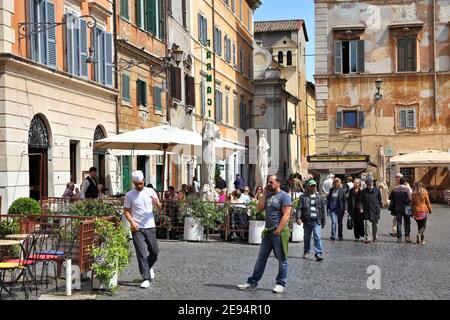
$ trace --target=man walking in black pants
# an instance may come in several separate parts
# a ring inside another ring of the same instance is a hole
[[[142,171],[136,171],[132,173],[134,189],[126,194],[124,202],[124,213],[131,226],[133,241],[135,248],[139,266],[140,273],[144,280],[140,287],[145,289],[150,286],[150,281],[154,278],[154,274],[152,268],[156,261],[159,251],[156,236],[156,227],[153,212],[153,206],[159,209],[163,208],[154,190],[144,187],[144,176]]]

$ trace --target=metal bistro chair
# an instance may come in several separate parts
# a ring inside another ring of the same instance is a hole
[[[59,271],[64,260],[71,255],[73,247],[77,238],[79,228],[69,221],[69,223],[65,223],[49,232],[37,244],[37,248],[36,255],[33,255],[29,258],[37,263],[42,263],[41,278],[41,284],[43,284],[44,272],[46,276],[46,288],[48,288],[48,269],[51,262],[54,268],[54,276],[56,291],[58,291],[58,281]]]
[[[0,263],[0,300],[3,289],[13,296],[15,296],[12,291],[12,286],[17,283],[22,277],[22,289],[25,293],[25,297],[27,300],[29,296],[27,290],[27,286],[31,294],[32,290],[29,279],[31,278],[35,285],[36,296],[38,292],[35,267],[36,265],[35,261],[31,260],[30,256],[36,253],[36,246],[39,236],[37,233],[31,233],[20,245],[20,253],[18,259],[11,259],[1,262]],[[7,271],[12,272],[11,281],[7,283],[5,281]],[[10,289],[5,288],[8,283],[10,285]],[[15,276],[16,272],[20,272],[18,276]]]

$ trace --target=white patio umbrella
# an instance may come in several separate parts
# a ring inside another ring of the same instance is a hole
[[[218,129],[213,122],[209,121],[205,124],[203,131],[202,160],[202,182],[201,195],[204,200],[215,201],[216,193],[214,189],[215,168],[216,160],[216,141],[219,134],[219,130]]]
[[[266,183],[267,179],[268,171],[268,152],[270,148],[270,146],[267,141],[265,134],[262,134],[260,138],[258,146],[257,159],[257,172],[256,176],[257,184],[264,187]]]
[[[400,165],[406,167],[429,167],[446,166],[450,165],[450,153],[445,151],[433,150],[425,150],[392,157],[389,161],[390,163]]]
[[[167,125],[132,131],[95,141],[93,146],[96,148],[111,149],[116,149],[137,150],[163,150],[163,160],[162,191],[164,191],[164,185],[166,165],[166,157],[168,149],[172,151],[177,150],[186,149],[196,145],[201,145],[201,136],[195,132],[174,127]]]

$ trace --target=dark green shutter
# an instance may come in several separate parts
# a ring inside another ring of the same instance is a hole
[[[357,127],[360,128],[364,128],[365,126],[365,115],[364,111],[358,111],[357,116],[358,117],[357,122]]]
[[[155,111],[162,111],[162,105],[161,92],[161,88],[157,87],[154,87],[153,90],[153,96]]]
[[[146,23],[145,30],[154,33],[152,34],[156,34],[156,1],[158,0],[146,0],[145,15],[145,19]]]
[[[359,40],[357,46],[357,54],[358,58],[357,67],[357,72],[360,73],[364,73],[365,69],[365,44],[364,40]]]
[[[342,42],[340,41],[336,41],[335,44],[335,73],[338,74],[342,73]]]
[[[129,0],[120,0],[120,15],[126,19],[128,20],[129,18],[128,1]]]
[[[159,0],[158,5],[158,11],[157,20],[159,24],[158,37],[162,40],[164,39],[165,35],[165,15],[164,0]]]
[[[136,24],[138,27],[142,27],[141,14],[141,12],[142,0],[136,0],[135,3],[136,13],[135,11],[136,20]]]

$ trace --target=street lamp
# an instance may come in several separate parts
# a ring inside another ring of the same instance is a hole
[[[375,82],[376,88],[377,89],[377,93],[375,95],[375,100],[379,101],[380,100],[381,100],[383,96],[382,95],[380,92],[382,84],[383,84],[383,79],[382,81],[379,77]]]

